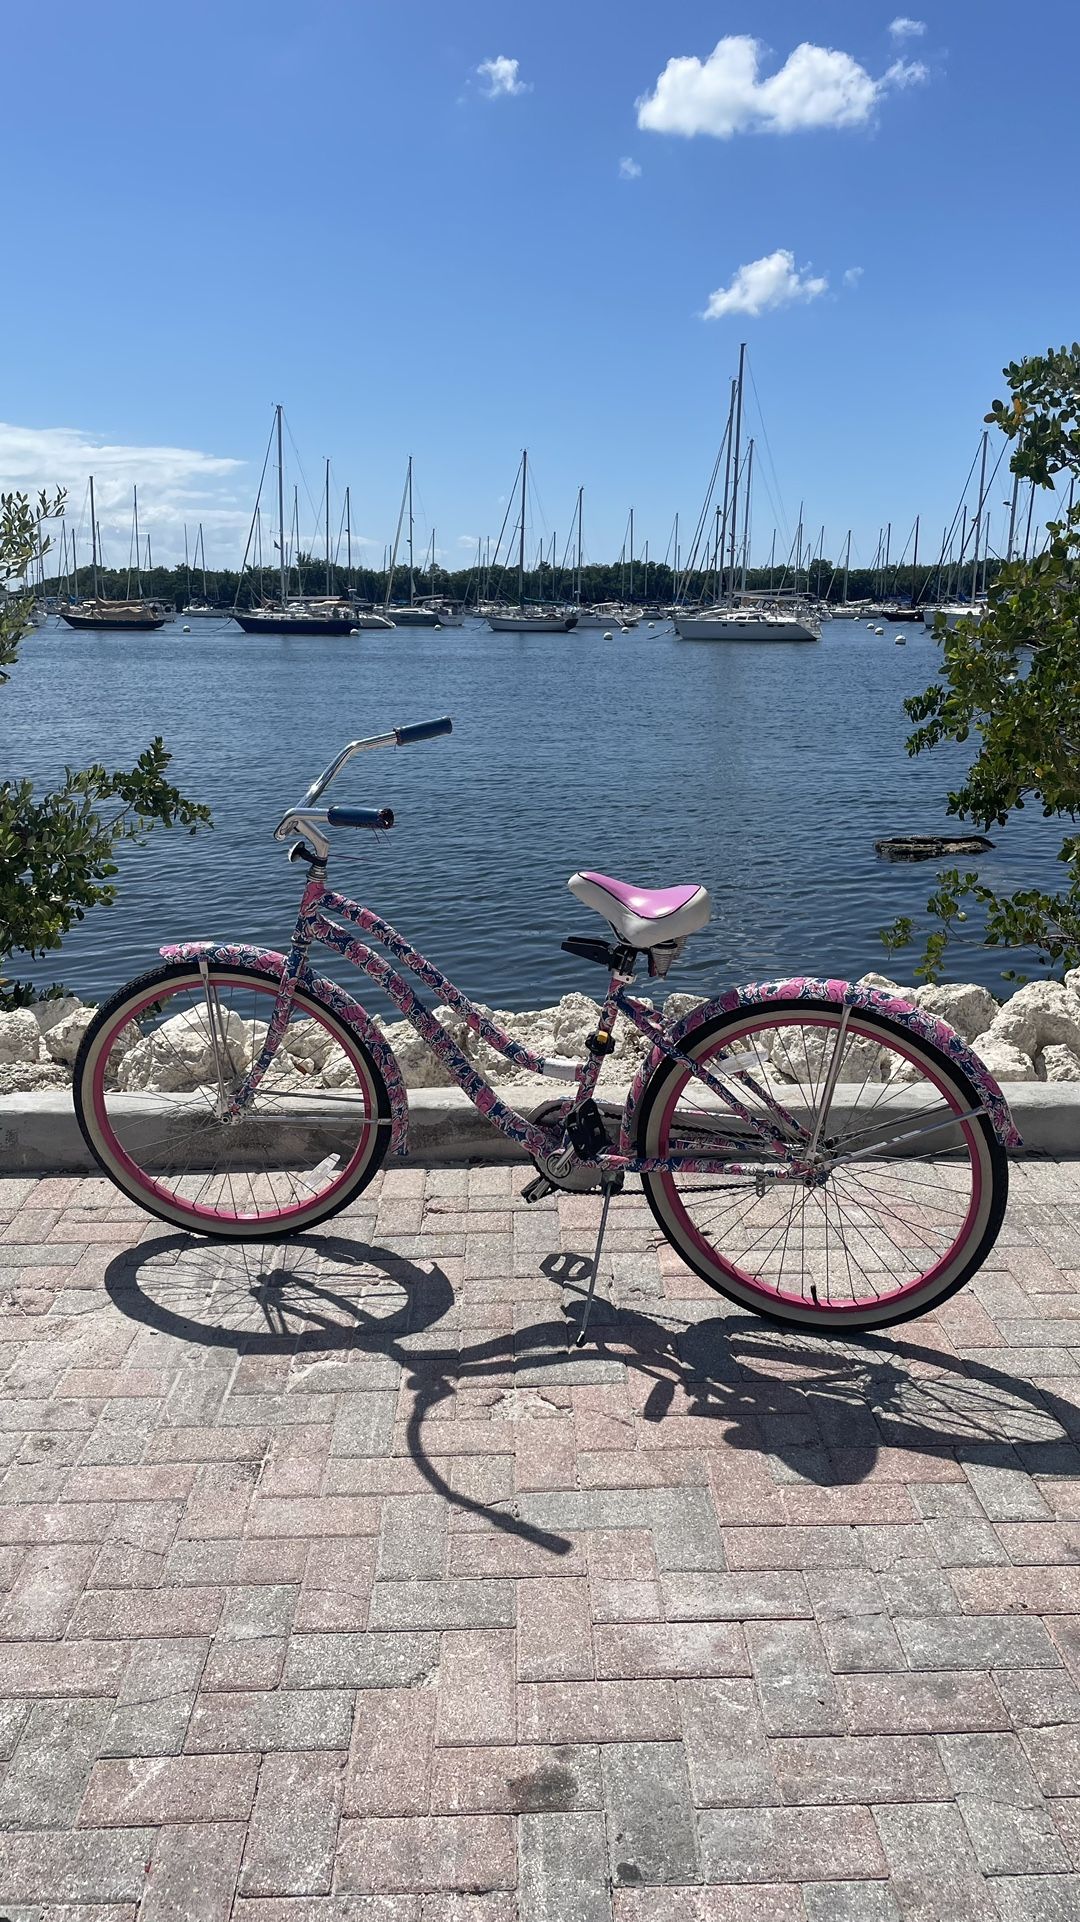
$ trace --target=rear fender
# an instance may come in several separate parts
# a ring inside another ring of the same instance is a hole
[[[297,983],[309,997],[332,1012],[364,1042],[383,1076],[390,1100],[391,1118],[390,1149],[398,1156],[407,1154],[409,1110],[406,1090],[398,1062],[383,1033],[362,1005],[335,983],[314,974],[305,966],[297,976]],[[250,968],[280,982],[286,966],[286,957],[279,953],[244,944],[217,944],[201,940],[162,947],[159,951],[167,962],[199,960]]]
[[[932,1045],[954,1062],[978,1091],[997,1140],[1006,1148],[1019,1148],[1022,1144],[1000,1086],[967,1042],[943,1021],[894,995],[841,980],[821,980],[799,977],[784,981],[755,983],[732,989],[696,1009],[665,1031],[669,1043],[683,1051],[695,1032],[707,1022],[745,1007],[792,1000],[823,1000],[882,1015]],[[661,1048],[655,1046],[640,1068],[631,1089],[623,1115],[621,1152],[635,1153],[636,1114],[648,1079],[666,1058]]]

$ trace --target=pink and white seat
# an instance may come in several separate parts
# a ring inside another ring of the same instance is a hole
[[[680,941],[707,925],[712,907],[707,890],[699,885],[678,886],[659,890],[643,889],[593,871],[574,873],[568,883],[569,889],[581,902],[604,916],[622,941],[635,950],[647,950],[671,942]]]

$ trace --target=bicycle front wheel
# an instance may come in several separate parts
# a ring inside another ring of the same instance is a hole
[[[275,979],[241,967],[214,963],[205,982],[196,964],[181,962],[163,965],[129,984],[99,1009],[83,1040],[73,1073],[75,1110],[84,1138],[102,1169],[124,1193],[156,1217],[215,1238],[266,1240],[308,1228],[346,1206],[370,1181],[384,1158],[389,1141],[390,1101],[383,1076],[358,1034],[304,991],[297,990],[282,1040],[249,1108],[233,1121],[219,1118],[223,1100],[236,1091],[262,1048],[278,991]]]
[[[743,1008],[706,1023],[685,1042],[682,1052],[729,1088],[747,1114],[739,1120],[693,1071],[676,1061],[659,1065],[643,1094],[637,1137],[639,1155],[660,1158],[678,1153],[739,1164],[733,1173],[699,1174],[677,1169],[642,1176],[646,1197],[665,1234],[690,1268],[728,1298],[772,1319],[838,1332],[899,1322],[944,1301],[972,1276],[995,1242],[1007,1201],[1008,1163],[972,1085],[950,1058],[889,1018],[827,1002],[788,1001]]]

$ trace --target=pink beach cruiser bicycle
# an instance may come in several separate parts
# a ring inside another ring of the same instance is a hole
[[[650,892],[587,870],[571,877],[570,891],[609,924],[609,938],[569,937],[563,948],[609,973],[601,1013],[582,1062],[543,1058],[506,1032],[372,910],[328,887],[329,829],[390,830],[390,809],[314,805],[354,754],[450,734],[452,721],[441,718],[349,744],[274,830],[308,872],[289,953],[199,941],[161,948],[164,964],[130,983],[97,1011],[76,1060],[74,1100],[84,1139],[108,1177],[154,1216],[205,1236],[260,1241],[310,1228],[354,1201],[390,1152],[407,1152],[408,1102],[400,1068],[382,1031],[356,998],[309,968],[314,943],[343,956],[380,986],[494,1127],[524,1148],[537,1168],[526,1201],[563,1189],[602,1193],[598,1257],[611,1196],[636,1174],[662,1232],[692,1270],[736,1304],[781,1321],[839,1333],[898,1322],[944,1301],[973,1275],[994,1243],[1006,1208],[1009,1148],[1019,1142],[1000,1089],[967,1044],[944,1023],[890,995],[837,980],[794,979],[731,989],[672,1022],[629,991],[639,964],[661,979],[711,912],[706,889],[691,885]],[[566,1083],[564,1097],[527,1115],[496,1093],[398,969],[409,971],[514,1067]],[[625,1102],[600,1101],[596,1088],[621,1016],[643,1033],[648,1049]],[[598,1264],[596,1260],[577,1339],[584,1335]]]

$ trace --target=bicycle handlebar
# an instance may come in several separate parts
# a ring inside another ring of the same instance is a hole
[[[388,829],[394,825],[394,814],[390,808],[370,808],[348,805],[330,807],[325,813],[312,814],[308,811],[351,757],[358,752],[386,746],[401,746],[434,738],[452,732],[453,723],[449,716],[433,720],[400,726],[383,735],[354,741],[343,749],[309,788],[301,802],[283,817],[275,831],[275,840],[284,841],[294,832],[303,835],[320,858],[325,860],[329,847],[322,826],[347,826],[371,829]]]
[[[320,775],[304,795],[301,806],[308,806],[318,799],[348,760],[357,752],[389,746],[400,746],[450,733],[452,729],[451,717],[444,717],[440,719],[398,727],[382,735],[352,742],[343,749]]]
[[[379,808],[368,808],[346,804],[328,808],[326,816],[328,826],[344,826],[377,830],[388,830],[393,827],[395,818],[393,810],[387,807]]]
[[[398,745],[403,745],[451,733],[453,725],[451,717],[444,718],[398,727],[394,731]]]

